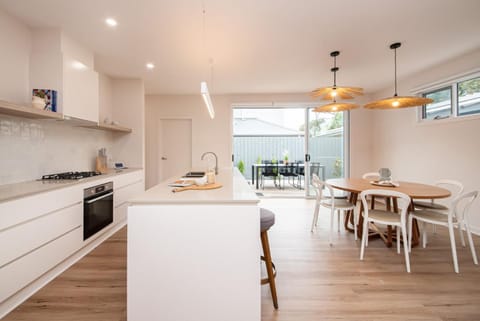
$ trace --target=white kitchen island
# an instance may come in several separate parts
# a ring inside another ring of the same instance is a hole
[[[131,201],[128,211],[127,305],[128,321],[260,321],[260,220],[257,196],[237,169],[222,169],[216,179],[224,187],[213,190],[197,190],[172,193],[172,187],[166,185],[174,179],[163,182],[145,192]]]

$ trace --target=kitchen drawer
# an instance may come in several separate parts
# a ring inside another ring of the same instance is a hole
[[[77,203],[83,199],[83,189],[76,186],[64,188],[19,199],[5,202],[0,204],[0,231],[4,230],[15,225],[34,219],[38,217],[70,206]]]
[[[123,203],[123,204],[119,206],[114,209],[114,224],[116,224],[125,220],[126,220],[127,216],[128,207],[128,203]]]
[[[114,182],[114,189],[120,188],[138,181],[143,180],[144,180],[144,174],[143,170],[139,170],[133,172],[116,176],[115,175]]]
[[[83,229],[79,227],[49,243],[0,269],[0,303],[51,269],[75,252],[80,248],[83,235]]]
[[[47,243],[52,240],[77,227],[82,226],[83,222],[83,203],[79,202],[72,206],[56,211],[50,213],[22,224],[17,225],[13,227],[0,232],[0,244],[2,244],[2,254],[0,257],[0,267],[25,254]]]
[[[144,184],[143,180],[135,182],[134,183],[120,188],[116,188],[114,192],[114,206],[115,208],[122,205],[130,199],[131,199],[138,194],[144,191]]]

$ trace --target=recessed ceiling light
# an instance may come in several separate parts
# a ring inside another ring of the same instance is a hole
[[[112,18],[107,18],[106,20],[105,18],[105,22],[108,26],[112,27],[116,27],[118,24],[116,20]]]
[[[146,68],[150,70],[154,69],[155,67],[156,66],[152,63],[146,63]]]

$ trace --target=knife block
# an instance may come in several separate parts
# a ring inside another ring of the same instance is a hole
[[[107,163],[107,158],[104,156],[97,156],[96,159],[96,171],[102,173],[102,174],[106,174],[108,170]]]

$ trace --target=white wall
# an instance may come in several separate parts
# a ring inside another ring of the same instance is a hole
[[[23,103],[31,101],[31,95],[29,91],[29,57],[31,45],[31,33],[28,28],[1,10],[0,11],[0,41],[1,45],[0,56],[0,99],[14,102]]]
[[[418,124],[416,116],[416,107],[403,110],[385,111],[373,111],[373,168],[390,167],[394,177],[400,180],[404,180],[428,183],[444,178],[448,178],[458,180],[464,184],[466,191],[475,190],[480,190],[480,175],[478,170],[480,157],[480,118],[461,121],[442,121],[430,124]],[[399,94],[410,95],[409,89],[431,83],[436,82],[454,75],[472,70],[480,67],[480,49],[407,78],[399,80]],[[476,231],[480,233],[480,200],[477,200],[472,209]],[[392,95],[392,88],[376,94],[377,99]]]
[[[112,79],[112,96],[111,100],[112,106],[112,113],[111,120],[119,122],[120,125],[132,128],[132,133],[128,134],[118,133],[114,134],[115,140],[113,145],[112,154],[115,161],[123,161],[127,166],[132,167],[145,168],[144,156],[145,146],[145,99],[144,84],[142,80],[134,79]]]
[[[162,176],[158,167],[158,133],[159,119],[165,118],[178,119],[192,119],[192,164],[194,168],[203,168],[207,165],[199,159],[204,151],[213,151],[219,156],[219,167],[231,166],[232,144],[232,104],[251,103],[267,104],[273,102],[277,105],[287,105],[291,103],[312,103],[308,94],[256,94],[254,95],[220,95],[212,97],[216,115],[214,121],[209,118],[206,108],[200,95],[146,95],[146,184],[147,188],[158,183],[158,177]],[[357,176],[366,171],[370,171],[372,167],[370,162],[371,146],[370,132],[371,119],[370,112],[360,109],[351,112],[351,149],[350,153],[351,163],[351,176]]]

